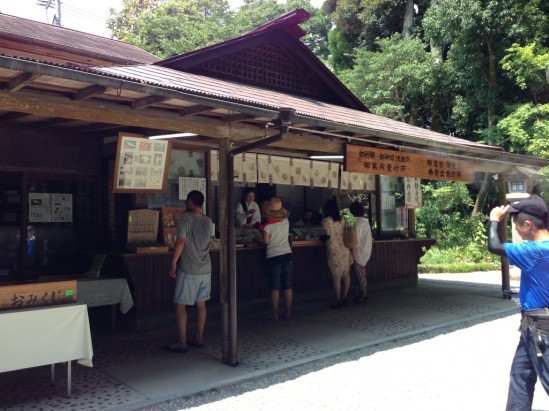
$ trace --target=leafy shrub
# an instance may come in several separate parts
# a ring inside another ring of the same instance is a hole
[[[416,212],[418,236],[434,238],[438,241],[421,259],[420,272],[459,272],[480,271],[499,267],[499,258],[488,252],[485,224],[488,216],[471,214],[472,202],[469,192],[465,183],[435,182],[423,186],[424,201],[423,207]]]

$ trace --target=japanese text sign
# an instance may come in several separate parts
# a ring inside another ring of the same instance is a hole
[[[405,206],[411,208],[418,208],[422,207],[422,203],[421,180],[418,178],[404,177],[405,199]]]
[[[347,144],[346,151],[345,165],[346,171],[366,173],[370,174],[389,175],[405,177],[413,177],[426,179],[458,181],[472,181],[474,176],[474,168],[472,164],[467,161],[426,155],[400,151],[374,148]]]
[[[0,310],[29,308],[59,304],[72,303],[77,301],[77,284],[76,280],[64,281],[10,285],[0,286]]]

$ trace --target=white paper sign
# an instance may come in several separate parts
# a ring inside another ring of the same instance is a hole
[[[186,200],[188,193],[194,190],[200,191],[204,196],[206,200],[206,191],[207,182],[206,178],[181,177],[179,179],[179,200]],[[206,202],[205,200],[202,209],[206,211]]]
[[[51,218],[52,222],[73,222],[73,203],[72,194],[51,194],[52,206],[52,214]]]
[[[29,193],[29,222],[52,222],[51,193]]]
[[[407,210],[409,210],[405,207],[398,207],[397,210],[397,227],[401,227],[404,228],[408,227],[408,214]]]
[[[405,206],[411,208],[418,208],[422,207],[422,201],[421,180],[418,178],[404,177],[405,197]]]

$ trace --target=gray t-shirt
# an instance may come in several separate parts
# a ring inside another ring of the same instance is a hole
[[[186,240],[184,249],[180,259],[179,270],[189,274],[199,275],[211,273],[211,263],[209,251],[209,242],[213,227],[212,221],[206,216],[197,216],[190,212],[185,212],[179,218],[177,225],[176,235]]]

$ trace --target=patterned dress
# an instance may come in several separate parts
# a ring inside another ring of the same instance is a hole
[[[350,271],[350,267],[353,262],[351,251],[343,245],[343,236],[345,225],[345,220],[342,219],[336,223],[330,216],[322,220],[322,225],[328,236],[330,236],[326,243],[327,255],[328,264],[333,277],[340,278],[345,276],[349,276]]]

